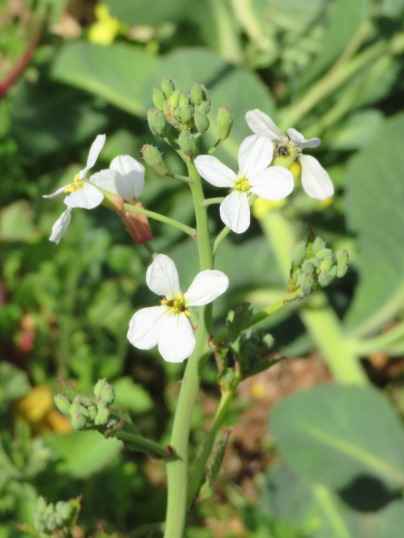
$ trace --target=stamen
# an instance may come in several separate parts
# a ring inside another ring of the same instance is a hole
[[[239,192],[248,192],[250,188],[250,185],[248,180],[246,176],[243,176],[238,178],[235,184],[235,190]]]

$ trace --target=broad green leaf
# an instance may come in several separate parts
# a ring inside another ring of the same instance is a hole
[[[156,25],[165,22],[174,20],[183,15],[184,11],[185,0],[171,0],[168,2],[159,2],[157,7],[156,2],[148,0],[102,0],[108,6],[111,14],[122,22],[130,26],[137,25]]]
[[[347,45],[352,37],[358,29],[360,25],[368,15],[368,0],[356,0],[353,2],[350,0],[336,0],[330,10],[330,20],[326,38],[324,41],[324,46],[320,54],[303,73],[299,80],[299,88],[303,89],[305,87],[329,67],[337,58]]]
[[[404,166],[404,154],[402,150],[402,134],[404,130],[404,114],[400,114],[384,122],[371,142],[356,156],[351,160],[345,175],[345,183],[347,191],[347,216],[351,229],[358,235],[358,266],[360,278],[352,306],[345,320],[346,328],[352,333],[362,335],[377,329],[390,320],[402,306],[404,298],[404,253],[403,244],[404,214],[402,210],[404,203],[404,184],[402,177]]]
[[[275,407],[271,415],[270,428],[279,449],[287,463],[294,469],[313,482],[336,488],[346,486],[358,477],[365,476],[381,480],[390,487],[404,487],[404,431],[385,396],[373,387],[354,387],[334,385],[321,385],[286,398]]]
[[[49,433],[44,436],[47,445],[51,447],[60,458],[57,462],[57,472],[63,474],[67,474],[76,478],[86,478],[101,470],[116,458],[122,447],[122,443],[115,439],[105,439],[100,433],[93,431],[80,431],[61,435]]]
[[[328,147],[337,150],[351,150],[365,147],[373,137],[377,135],[384,118],[382,113],[378,109],[360,110],[348,116],[346,120],[326,134],[322,139]]]
[[[142,49],[125,43],[115,43],[108,46],[97,45],[87,42],[79,41],[71,43],[65,43],[60,52],[53,69],[53,75],[56,80],[72,85],[99,96],[120,108],[135,115],[141,116],[145,115],[147,108],[151,103],[151,87],[148,80],[150,74],[155,67],[157,59]]]
[[[116,393],[115,406],[126,410],[133,413],[142,413],[150,410],[153,406],[153,402],[148,392],[140,385],[133,382],[133,380],[128,377],[124,377],[112,383]]]
[[[29,241],[33,239],[35,235],[35,229],[33,225],[33,211],[31,206],[24,199],[13,203],[0,211],[0,240],[5,241]]]

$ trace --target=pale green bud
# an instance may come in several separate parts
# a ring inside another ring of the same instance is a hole
[[[81,430],[85,428],[87,422],[85,417],[83,415],[80,410],[77,410],[71,417],[71,419],[72,425],[75,430]]]
[[[332,254],[330,254],[321,260],[321,262],[319,266],[319,269],[322,273],[322,271],[329,272],[334,265],[335,263],[335,256],[333,252],[330,253]]]
[[[210,125],[209,119],[208,118],[206,114],[202,113],[199,111],[195,111],[194,116],[194,118],[195,126],[198,132],[202,134],[207,131]]]
[[[333,254],[333,253],[332,249],[327,248],[323,248],[323,249],[317,251],[316,254],[316,258],[319,258],[317,259],[322,260]]]
[[[349,256],[347,250],[343,249],[341,249],[336,252],[337,272],[337,276],[338,278],[342,278],[347,273],[348,269]]]
[[[95,385],[94,388],[93,392],[96,397],[100,397],[104,388],[105,387],[107,383],[107,379],[105,378],[101,379],[99,379]]]
[[[190,100],[193,105],[200,105],[204,99],[204,92],[202,84],[194,83],[191,87],[189,92],[190,96]]]
[[[170,107],[169,106],[168,101],[165,101],[163,104],[163,110],[162,108],[163,113],[166,117],[170,117],[171,113]]]
[[[109,409],[105,408],[105,409],[100,410],[97,414],[94,421],[94,424],[97,426],[105,425],[107,422],[109,417],[109,413],[110,413]]]
[[[337,267],[333,266],[330,271],[321,271],[319,275],[318,276],[318,282],[321,287],[325,287],[329,285],[333,281],[336,276],[337,271]]]
[[[307,244],[306,241],[299,241],[294,247],[292,253],[292,259],[294,264],[298,266],[300,266],[303,262],[306,256],[307,249],[306,248]]]
[[[46,511],[46,507],[47,507],[45,499],[41,496],[39,497],[38,497],[36,505],[36,512],[40,514],[40,513],[44,513]]]
[[[314,272],[314,266],[312,262],[308,260],[305,260],[302,265],[302,270],[303,272],[313,274]]]
[[[113,403],[115,399],[115,392],[114,388],[110,385],[109,384],[104,387],[104,388],[102,392],[101,399],[105,402],[109,404]]]
[[[309,294],[313,290],[314,284],[314,279],[312,274],[308,273],[302,272],[299,277],[299,285],[301,290],[305,295]]]
[[[315,254],[321,250],[325,248],[326,244],[325,242],[321,237],[317,236],[312,245],[313,253]]]
[[[165,133],[166,125],[166,121],[163,112],[154,108],[148,109],[148,121],[149,127],[152,133],[156,135],[162,135]]]
[[[175,86],[171,78],[169,77],[164,77],[161,85],[161,89],[164,95],[167,99],[171,96],[172,92],[175,90]]]
[[[180,93],[179,90],[175,90],[170,96],[168,100],[169,105],[172,110],[176,109],[176,108],[179,104],[180,97]]]
[[[191,120],[193,111],[191,106],[189,105],[184,105],[179,109],[180,111],[180,119],[182,122],[183,123],[187,123]]]
[[[190,104],[189,97],[186,93],[182,92],[180,94],[179,105],[180,107],[189,106]]]
[[[203,101],[197,108],[197,110],[201,112],[203,114],[208,114],[210,110],[210,102],[206,101]]]
[[[56,505],[56,511],[59,515],[63,521],[64,521],[68,520],[71,516],[73,511],[73,507],[72,506],[69,502],[65,502],[59,501]]]
[[[46,527],[49,531],[53,531],[57,526],[56,514],[54,513],[52,513],[49,517],[46,524]]]
[[[60,394],[56,394],[55,396],[54,394],[54,401],[55,405],[60,412],[64,415],[69,415],[70,406],[70,402],[64,395]]]
[[[196,141],[193,135],[187,130],[183,130],[180,134],[178,138],[178,143],[182,151],[186,156],[191,157],[195,157],[198,150],[198,146]]]
[[[157,109],[162,111],[163,109],[164,104],[166,101],[165,96],[163,92],[160,88],[156,87],[154,89],[153,87],[152,99],[154,104]]]
[[[233,123],[233,119],[231,115],[230,110],[228,106],[221,106],[218,111],[217,117],[218,133],[219,139],[222,141],[226,140],[229,137]]]
[[[164,176],[168,174],[168,169],[167,165],[164,160],[162,154],[158,149],[158,148],[148,144],[145,144],[141,150],[143,157],[146,163],[155,170],[155,172],[161,176]]]

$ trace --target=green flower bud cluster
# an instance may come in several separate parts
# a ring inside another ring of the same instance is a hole
[[[77,396],[71,401],[64,395],[60,394],[55,395],[54,400],[55,404],[59,411],[65,415],[70,417],[72,425],[75,430],[80,430],[97,428],[102,427],[108,427],[110,411],[115,399],[115,392],[112,386],[110,386],[105,378],[98,381],[94,388],[94,399],[85,397]]]
[[[292,263],[289,281],[289,288],[291,292],[300,289],[304,296],[310,294],[313,290],[330,285],[335,278],[342,278],[346,273],[348,269],[348,253],[345,249],[341,249],[335,252],[331,249],[326,247],[325,241],[319,237],[314,238],[314,234],[310,232],[308,239],[301,241],[295,245],[292,254]]]
[[[203,84],[193,83],[187,92],[176,89],[172,80],[166,76],[160,86],[154,88],[152,97],[154,105],[148,112],[148,123],[153,134],[165,137],[170,137],[170,131],[175,130],[179,135],[176,142],[185,156],[192,158],[196,156],[198,149],[197,139],[210,128],[210,121],[208,116],[211,106],[211,101],[209,93]],[[229,136],[233,121],[228,107],[220,107],[217,117],[217,121],[219,132],[219,140],[223,141]],[[146,156],[153,161],[160,158],[154,153]]]
[[[77,499],[67,502],[58,501],[56,504],[50,503],[48,505],[43,497],[38,497],[34,518],[34,525],[35,529],[46,536],[54,536],[55,532],[59,531],[56,535],[70,535],[70,531],[75,522],[80,506]]]

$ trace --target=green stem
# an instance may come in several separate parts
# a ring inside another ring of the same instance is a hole
[[[299,310],[299,314],[306,328],[314,340],[316,345],[322,354],[335,379],[340,382],[363,385],[367,383],[367,378],[357,356],[347,341],[346,335],[344,335],[340,321],[329,304],[326,296],[323,292],[319,291],[313,295],[311,299],[306,301]],[[292,227],[286,219],[278,212],[268,212],[259,219],[263,230],[270,244],[286,283],[288,279],[290,264],[290,254],[296,241]]]
[[[164,223],[172,226],[184,232],[191,237],[194,238],[196,234],[196,230],[186,225],[175,220],[155,212],[148,210],[144,208],[135,206],[125,202],[124,207],[125,211],[131,211],[135,213],[146,215],[147,217]]]
[[[352,339],[351,344],[356,353],[361,356],[367,356],[372,353],[383,352],[395,353],[395,348],[401,351],[403,347],[404,339],[404,322],[401,323],[381,334],[362,340]]]
[[[192,415],[199,388],[200,378],[200,368],[204,357],[208,350],[208,343],[210,331],[211,311],[211,304],[200,308],[199,321],[195,336],[196,340],[195,349],[187,362],[175,413],[170,445],[178,459],[167,462],[167,470],[168,490],[165,538],[182,538],[184,533],[187,503],[188,471],[188,446]],[[207,210],[203,206],[204,196],[200,177],[193,163],[188,160],[186,162],[190,179],[190,188],[192,193],[196,218],[196,238],[201,270],[212,269],[213,261],[208,230]]]
[[[216,436],[225,419],[228,410],[231,403],[234,400],[238,383],[230,389],[222,393],[220,402],[210,429],[206,437],[202,450],[195,463],[189,488],[187,505],[188,509],[190,508],[201,487],[206,466],[208,460],[213,448]]]
[[[229,227],[225,226],[218,235],[214,241],[212,250],[213,256],[215,256],[221,243],[227,236],[230,232],[231,231]]]
[[[122,441],[129,450],[144,452],[152,456],[157,458],[168,459],[175,459],[175,454],[173,454],[170,448],[164,447],[157,443],[139,435],[137,435],[121,430],[117,430],[112,436]]]
[[[204,208],[210,205],[219,204],[224,200],[224,197],[215,197],[213,198],[205,199],[202,204]]]

